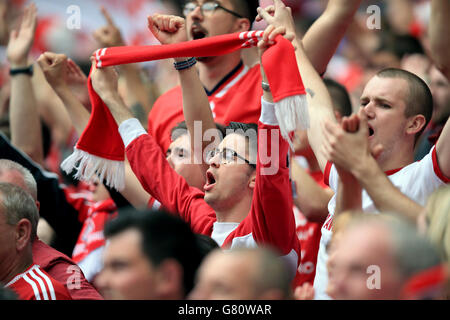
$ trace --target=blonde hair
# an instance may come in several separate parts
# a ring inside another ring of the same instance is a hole
[[[436,245],[440,252],[442,258],[448,263],[450,260],[450,186],[445,186],[434,191],[427,201],[426,210],[427,229],[426,234],[432,243]]]

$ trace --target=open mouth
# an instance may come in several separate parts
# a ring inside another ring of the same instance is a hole
[[[206,184],[204,186],[204,190],[207,191],[211,190],[211,188],[215,185],[216,181],[216,180],[213,174],[209,171],[207,171],[206,174]]]
[[[373,136],[374,132],[373,128],[370,126],[369,127],[369,137]]]
[[[207,33],[206,30],[205,30],[199,26],[194,26],[191,30],[191,35],[193,40],[201,39],[206,37]]]

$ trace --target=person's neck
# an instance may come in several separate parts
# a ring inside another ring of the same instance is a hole
[[[250,211],[251,207],[252,197],[246,197],[240,200],[237,204],[236,202],[231,208],[219,208],[215,210],[217,221],[218,222],[240,223],[247,216]]]
[[[210,91],[228,74],[240,63],[241,57],[239,51],[237,51],[226,55],[208,58],[198,64],[199,76],[201,82],[206,89]]]
[[[15,276],[19,274],[24,272],[26,269],[30,267],[33,262],[32,257],[27,255],[22,257],[17,261],[12,261],[9,267],[7,267],[4,273],[5,274],[0,277],[0,282],[5,284],[12,280]]]
[[[398,145],[390,151],[390,154],[382,154],[386,152],[385,151],[379,156],[377,160],[378,164],[383,172],[385,172],[402,168],[414,162],[414,151],[410,148],[409,144],[401,144],[403,145]]]

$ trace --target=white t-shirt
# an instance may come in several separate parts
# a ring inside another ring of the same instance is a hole
[[[424,206],[429,196],[433,191],[449,182],[450,180],[444,176],[439,167],[437,161],[435,145],[426,156],[420,161],[414,162],[407,166],[397,170],[392,170],[386,173],[391,182],[410,198]],[[338,174],[334,165],[328,163],[324,175],[325,182],[336,192],[328,204],[329,214],[321,230],[322,234],[319,248],[316,271],[316,275],[314,281],[315,299],[331,299],[325,292],[328,281],[328,275],[326,265],[328,258],[326,247],[332,236],[332,225],[333,217],[336,205],[336,194],[338,186]],[[372,200],[364,189],[362,197],[362,205],[363,211],[367,211],[376,212],[377,210]]]

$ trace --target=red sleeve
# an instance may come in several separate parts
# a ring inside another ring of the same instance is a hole
[[[445,183],[449,183],[450,182],[450,178],[446,177],[439,167],[437,156],[436,147],[434,147],[432,151],[432,158],[433,168],[436,175],[438,177]]]
[[[293,211],[293,202],[287,160],[288,144],[281,136],[278,126],[270,126],[259,122],[258,135],[258,154],[256,182],[251,211],[254,238],[259,243],[267,244],[273,246],[279,250],[282,255],[288,255],[294,248],[299,259],[300,256],[300,246],[295,231],[295,223]],[[267,157],[270,161],[261,161],[261,157]]]
[[[213,224],[216,220],[215,212],[204,200],[204,194],[196,188],[189,186],[183,177],[182,177],[171,168],[158,145],[150,135],[146,134],[140,136],[131,142],[126,149],[126,154],[133,171],[145,190],[153,196],[161,203],[164,208],[173,213],[178,213],[191,227],[194,232],[211,236]]]
[[[332,166],[332,163],[329,161],[327,161],[324,172],[323,176],[324,184],[329,187],[329,182],[330,174]]]

